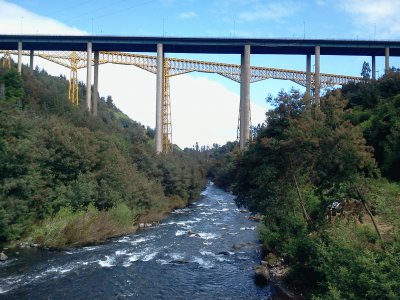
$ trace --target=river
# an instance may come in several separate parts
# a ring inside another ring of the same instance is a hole
[[[199,200],[186,208],[175,210],[171,215],[158,225],[141,230],[134,234],[111,240],[106,244],[63,251],[46,251],[38,249],[23,250],[19,255],[10,255],[10,259],[0,265],[0,298],[9,299],[170,299],[269,299],[271,291],[271,286],[259,287],[254,284],[254,267],[259,263],[260,255],[255,223],[247,219],[248,214],[238,211],[232,195],[216,188],[211,182],[203,192]]]

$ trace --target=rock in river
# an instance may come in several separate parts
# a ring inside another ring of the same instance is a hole
[[[267,267],[262,265],[260,265],[255,268],[255,283],[258,285],[262,286],[266,285],[269,281],[271,276],[270,277],[270,273]]]
[[[0,261],[4,261],[8,259],[8,256],[3,252],[1,252],[0,255]]]

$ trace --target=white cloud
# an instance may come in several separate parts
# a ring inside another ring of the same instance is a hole
[[[257,3],[253,3],[252,8],[243,12],[238,15],[240,20],[245,21],[271,20],[278,20],[294,15],[298,11],[299,7],[298,3],[292,2],[293,1],[288,1],[270,2],[266,4],[257,1]]]
[[[0,0],[0,33],[7,34],[60,34],[79,35],[86,34],[86,32],[66,25],[56,20],[38,15],[23,8],[15,4],[2,0]]]
[[[213,81],[206,78],[195,78],[189,75],[182,75],[171,79],[171,99],[173,142],[182,147],[191,147],[197,141],[201,145],[211,145],[215,143],[224,144],[227,140],[236,140],[236,134],[239,100],[239,96],[229,90],[217,81]],[[156,80],[155,75],[134,67],[107,64],[100,66],[99,79],[99,91],[102,96],[111,95],[117,107],[133,119],[143,124],[155,128],[155,88]],[[39,16],[16,5],[0,0],[0,30],[4,33],[21,33],[16,29],[15,16],[23,16],[26,29],[25,33],[58,34],[85,34],[80,30],[69,27],[55,20]],[[50,74],[57,76],[61,74],[69,77],[70,73],[68,69],[36,57],[35,64],[44,69]],[[252,118],[253,124],[262,123],[265,118],[264,108],[252,103]],[[83,82],[86,77],[86,70],[79,70],[78,79]],[[30,58],[24,57],[24,63],[28,62]]]
[[[205,78],[195,78],[189,75],[181,75],[170,78],[171,104],[173,142],[182,147],[191,147],[198,141],[200,145],[225,144],[227,140],[235,141],[238,118],[239,96],[229,90],[219,83]],[[101,65],[100,70],[100,80],[101,94],[106,95],[111,94],[118,107],[135,120],[154,128],[155,120],[155,95],[156,79],[154,74],[133,67],[125,66]],[[252,103],[252,124],[262,123],[265,119],[264,108]],[[114,76],[117,70],[118,77]]]
[[[398,21],[398,13],[400,10],[400,0],[353,0],[351,1],[343,0],[339,2],[340,6],[344,11],[353,16],[354,21],[360,30],[364,31],[373,32],[376,28],[376,38],[393,38],[395,35],[400,36],[400,24]]]
[[[189,11],[187,12],[183,12],[179,14],[179,18],[182,19],[191,19],[197,17],[197,13],[193,11]]]

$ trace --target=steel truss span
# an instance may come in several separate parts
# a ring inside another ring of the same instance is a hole
[[[240,75],[241,69],[240,65],[186,59],[170,58],[165,57],[165,66],[168,70],[164,75],[170,77],[193,72],[215,73],[240,83]],[[100,51],[99,56],[99,64],[111,63],[113,64],[132,65],[150,72],[156,74],[157,70],[157,60],[156,56],[129,53]],[[306,71],[251,66],[251,75],[250,82],[257,82],[262,80],[271,79],[289,80],[306,87]],[[87,67],[86,52],[64,51],[34,51],[35,55],[68,68],[72,71]],[[321,73],[321,88],[324,88],[333,86],[346,84],[350,82],[359,82],[363,79],[360,77]],[[7,55],[18,55],[17,51],[0,50],[0,53]],[[26,56],[30,54],[28,50],[21,53]],[[315,73],[311,71],[311,77],[314,78]],[[315,82],[312,78],[312,86]]]

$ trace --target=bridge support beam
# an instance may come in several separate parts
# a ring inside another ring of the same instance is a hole
[[[91,110],[91,88],[92,68],[92,44],[93,43],[89,42],[87,44],[87,77],[86,84],[87,88],[86,93],[86,106],[88,111],[90,112]]]
[[[250,136],[250,80],[251,76],[250,71],[250,51],[251,53],[250,45],[245,45],[244,50],[241,56],[241,74],[240,97],[240,149],[245,149],[249,140]]]
[[[320,88],[321,84],[320,77],[320,46],[316,46],[315,49],[315,76],[314,80],[315,88],[314,94],[315,100],[315,106],[318,107],[320,106]]]
[[[307,54],[306,59],[306,98],[307,106],[312,106],[310,105],[311,93],[311,55],[309,54]]]
[[[155,135],[156,153],[159,154],[163,151],[162,146],[162,124],[163,118],[162,111],[163,89],[164,61],[164,57],[163,44],[159,43],[157,45],[157,63],[156,86],[156,131]]]
[[[385,50],[385,75],[388,75],[389,73],[390,66],[389,59],[390,52],[389,47],[386,47]]]
[[[20,40],[18,43],[18,71],[21,75],[22,71],[22,43]]]
[[[33,70],[34,66],[34,50],[30,50],[30,65],[29,63],[30,70],[34,71]]]
[[[98,85],[99,65],[99,51],[94,51],[94,76],[93,95],[93,115],[97,117],[98,109],[99,96],[98,89]]]
[[[372,62],[372,80],[376,80],[376,58],[374,54],[371,58]]]

